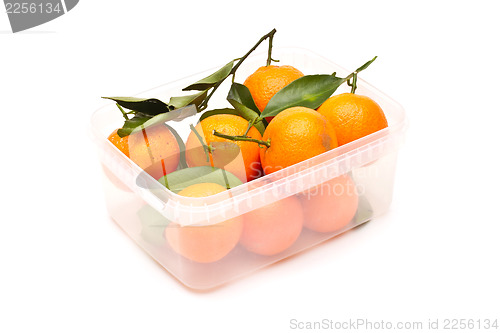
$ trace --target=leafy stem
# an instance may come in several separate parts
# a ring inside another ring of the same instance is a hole
[[[265,40],[269,38],[270,40],[271,41],[273,37],[276,32],[276,29],[273,29],[267,34],[262,37],[261,38],[243,57],[242,56],[236,65],[235,65],[231,71],[231,74],[234,75],[236,71],[242,63],[258,46]]]
[[[357,72],[354,72],[352,78],[352,82],[351,80],[347,80],[347,85],[351,87],[351,89],[350,93],[354,94],[357,87]]]
[[[363,65],[350,74],[345,78],[344,78],[343,82],[347,82],[347,85],[351,87],[351,93],[355,94],[354,93],[357,88],[357,77],[358,73],[364,70],[376,60],[377,56],[374,57],[374,58],[367,62]],[[335,76],[336,72],[332,74]]]
[[[250,121],[249,122],[249,123],[245,132],[243,135],[243,136],[247,136],[248,133],[252,126],[257,122],[261,120],[259,116],[256,117]]]
[[[266,61],[266,66],[268,66],[270,65],[272,61],[277,62],[279,62],[279,60],[276,60],[272,58],[272,50],[274,34],[276,31],[277,30],[273,29],[274,33],[272,33],[269,37],[268,55],[267,62]]]
[[[121,112],[123,116],[125,119],[125,121],[129,120],[128,114],[130,113],[125,112],[121,106],[117,103],[116,104],[116,105]]]
[[[266,106],[260,114],[260,119],[275,116],[282,111],[290,107],[299,106],[315,109],[321,105],[325,101],[342,85],[355,77],[360,72],[367,68],[376,58],[375,57],[364,64],[346,77],[339,77],[336,73],[328,74],[322,74],[306,75],[295,80],[280,90],[271,98]],[[246,118],[249,120],[253,118]]]
[[[227,135],[220,133],[215,130],[211,133],[215,136],[234,141],[244,141],[253,142],[259,144],[259,146],[266,146],[268,149],[271,145],[271,143],[270,138],[266,141],[256,139],[249,137],[245,135],[241,135],[235,136]]]
[[[260,38],[260,39],[243,57],[234,59],[238,61],[233,67],[227,76],[221,80],[216,83],[213,87],[211,91],[208,95],[199,106],[199,112],[200,112],[206,109],[208,105],[208,102],[220,85],[224,82],[226,78],[232,75],[234,82],[234,77],[237,70],[250,54],[265,40],[269,38],[271,40],[275,33],[276,33],[276,29],[273,29],[272,31]],[[268,62],[270,62],[270,52]]]

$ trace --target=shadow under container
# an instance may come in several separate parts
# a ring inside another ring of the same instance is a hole
[[[403,108],[392,99],[361,79],[358,79],[356,93],[371,97],[383,108],[389,124],[387,128],[282,170],[208,197],[194,198],[181,196],[171,191],[147,174],[106,139],[110,132],[122,125],[124,120],[114,104],[108,105],[96,111],[91,119],[91,130],[104,171],[104,186],[107,208],[112,219],[146,252],[184,285],[194,289],[210,289],[302,251],[370,220],[386,212],[391,204],[398,149],[403,140],[407,122]],[[305,49],[273,49],[273,57],[280,59],[280,63],[294,66],[306,74],[321,74],[337,72],[337,76],[347,76],[350,72],[324,58]],[[154,97],[166,101],[172,96],[178,96],[182,88],[212,73],[212,70],[144,92],[138,97]],[[240,82],[265,62],[267,54],[262,54],[247,59],[238,70],[235,82]],[[184,142],[189,134],[189,124],[195,124],[201,115],[194,112],[191,116],[181,117],[175,121],[169,121],[168,125],[175,128]],[[224,93],[229,87],[226,81],[209,103],[212,108],[227,107]],[[335,94],[347,91],[344,84]]]

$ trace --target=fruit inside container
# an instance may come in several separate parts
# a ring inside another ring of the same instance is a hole
[[[301,50],[279,50],[273,54],[271,42],[266,56],[248,57],[262,41],[274,38],[275,29],[262,38],[248,53],[197,79],[190,78],[149,92],[141,97],[108,97],[116,103],[93,117],[94,130],[107,139],[100,142],[109,211],[113,219],[159,263],[186,285],[199,289],[210,288],[297,253],[355,227],[384,212],[390,204],[397,146],[405,125],[404,113],[399,105],[357,77],[373,63],[376,57],[350,72],[314,54]],[[279,64],[272,64],[279,57]]]

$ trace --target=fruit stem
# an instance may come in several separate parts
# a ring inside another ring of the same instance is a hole
[[[212,134],[218,137],[234,141],[244,141],[253,142],[259,144],[259,146],[266,146],[268,149],[271,145],[271,143],[270,138],[266,141],[256,139],[249,137],[245,135],[239,136],[241,135],[235,136],[227,135],[220,133],[215,130],[213,130]]]
[[[272,29],[269,33],[263,36],[243,57],[241,57],[237,64],[234,66],[230,73],[230,74],[234,75],[236,71],[245,59],[259,46],[262,42],[268,38],[271,40],[276,32],[276,29]]]
[[[165,187],[170,190],[169,183],[168,184],[168,179],[165,166],[164,161],[165,160],[161,160],[162,170],[162,171],[164,175],[164,179]]]
[[[243,135],[243,136],[247,136],[248,133],[250,129],[256,122],[259,118],[260,117],[257,117],[253,119],[254,120],[249,121],[249,123],[245,132]]]
[[[356,85],[357,81],[357,74],[365,69],[374,62],[377,58],[377,56],[375,56],[375,57],[364,64],[353,72],[343,79],[343,82],[347,82],[348,86],[351,86],[351,93],[354,93],[357,87]],[[336,72],[335,72],[331,75],[336,76]],[[352,83],[348,81],[352,79]]]
[[[228,77],[232,75],[233,77],[232,79],[234,83],[234,78],[236,71],[247,57],[265,40],[268,38],[272,39],[272,38],[276,32],[276,29],[273,29],[267,34],[262,37],[243,57],[235,59],[233,60],[239,60],[229,73],[227,77],[221,80],[215,84],[211,91],[205,99],[199,106],[199,112],[200,112],[206,109],[208,105],[208,102],[214,93],[217,89],[225,80]]]
[[[208,162],[210,161],[209,157],[209,153],[211,149],[205,144],[203,139],[201,136],[192,124],[190,124],[190,128],[194,133],[198,139],[202,146],[206,156],[206,161]]]
[[[352,81],[351,82],[348,78],[347,83],[347,85],[351,87],[351,89],[350,93],[353,94],[354,94],[357,87],[356,82],[357,84],[357,72],[353,72],[352,79]]]
[[[126,121],[129,120],[129,119],[126,112],[123,109],[117,102],[116,105],[118,107]]]
[[[227,191],[228,190],[231,188],[229,184],[229,181],[227,177],[226,171],[223,166],[222,168],[221,168],[224,180],[226,187]]]
[[[279,60],[276,60],[272,58],[272,51],[273,41],[274,33],[269,36],[268,57],[266,62],[266,66],[268,66],[270,65],[272,61],[277,62],[279,62]],[[277,32],[275,31],[277,30],[273,29],[274,32]]]

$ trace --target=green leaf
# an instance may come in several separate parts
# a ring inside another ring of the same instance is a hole
[[[183,119],[189,116],[196,114],[196,108],[193,106],[187,106],[179,109],[157,115],[153,117],[139,113],[135,114],[134,117],[124,122],[124,124],[122,128],[118,130],[117,134],[122,137],[141,131],[142,129],[172,120]]]
[[[292,82],[283,88],[274,95],[269,102],[266,107],[262,112],[261,117],[266,117],[275,116],[280,112],[288,108],[296,106],[301,106],[315,109],[320,106],[323,102],[331,96],[341,84],[345,82],[345,79],[331,75],[322,74],[320,75],[310,75],[304,76]]]
[[[199,122],[200,122],[206,118],[212,116],[212,115],[223,114],[228,114],[239,115],[239,114],[235,109],[227,108],[223,108],[221,109],[215,109],[203,112],[199,120]]]
[[[230,89],[228,94],[227,99],[236,111],[238,115],[249,121],[253,121],[254,119],[259,118],[260,112],[255,103],[252,97],[250,92],[247,87],[241,84],[237,83],[233,83]],[[266,125],[263,120],[258,122],[253,125],[259,130],[262,136],[266,127]]]
[[[181,108],[191,104],[193,104],[197,107],[200,105],[207,96],[207,90],[204,90],[200,92],[192,95],[191,95],[175,97],[171,97],[169,103],[169,104],[174,106],[176,108]]]
[[[176,130],[172,127],[167,124],[164,125],[171,131],[174,136],[175,137],[180,149],[180,158],[179,165],[180,169],[183,169],[188,167],[186,160],[186,148],[184,142]]]
[[[234,100],[228,100],[235,109],[239,116],[240,116],[249,121],[253,121],[255,119],[259,117],[259,114],[253,110],[238,102]],[[264,119],[263,119],[258,122],[254,123],[254,127],[259,131],[262,136],[264,134],[265,128]]]
[[[364,195],[360,196],[359,195],[358,207],[357,211],[353,219],[353,223],[356,224],[367,222],[373,218],[373,214],[374,212],[372,206]]]
[[[116,102],[121,106],[128,109],[148,115],[153,116],[162,113],[168,112],[174,109],[174,107],[154,98],[144,99],[145,98],[125,97],[103,97],[103,98],[112,100]]]
[[[164,185],[168,182],[168,188],[175,193],[179,192],[190,185],[201,183],[216,183],[230,189],[243,183],[236,176],[229,172],[221,169],[208,166],[199,166],[175,171],[159,179],[159,182]],[[164,181],[166,177],[167,182]]]
[[[356,72],[360,72],[364,70],[374,62],[377,58],[377,56],[374,57],[374,58],[367,62],[356,70]]]
[[[141,223],[141,230],[140,234],[143,239],[147,242],[153,245],[160,246],[164,244],[166,240],[163,235],[165,228],[172,222],[167,219],[152,207],[148,205],[144,205],[136,213]]]
[[[214,73],[186,87],[182,90],[186,91],[187,90],[206,90],[214,86],[221,81],[228,77],[231,72],[233,68],[234,60],[233,60]]]
[[[256,105],[252,96],[248,88],[241,84],[234,82],[231,86],[228,94],[227,99],[230,103],[232,100],[237,102],[256,112],[260,115],[260,111]]]
[[[120,137],[124,137],[130,135],[135,128],[139,127],[145,123],[147,121],[151,119],[151,117],[140,114],[136,114],[133,118],[130,119],[125,121],[123,126],[121,127],[123,128],[118,129],[117,133]]]

